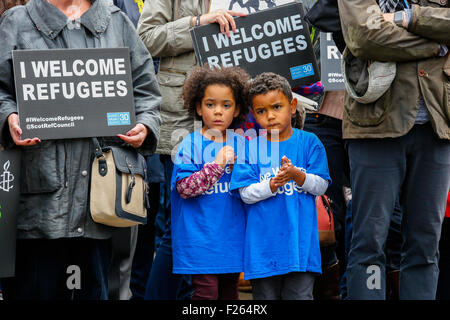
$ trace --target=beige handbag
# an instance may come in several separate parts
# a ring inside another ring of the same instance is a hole
[[[95,149],[91,172],[90,199],[90,212],[93,220],[98,223],[116,227],[127,227],[139,224],[146,224],[147,220],[147,209],[149,209],[148,186],[146,180],[146,162],[144,157],[131,147],[127,148],[123,147],[107,147],[101,148],[97,139],[93,138]]]

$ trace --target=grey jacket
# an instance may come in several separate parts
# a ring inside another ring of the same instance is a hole
[[[161,100],[159,88],[155,78],[152,60],[129,19],[116,7],[104,0],[96,0],[90,9],[81,18],[81,28],[75,31],[68,31],[67,25],[68,19],[64,14],[44,0],[32,0],[25,6],[18,6],[6,12],[0,21],[0,143],[7,147],[14,146],[10,135],[7,118],[10,114],[17,111],[12,66],[11,49],[37,49],[81,47],[129,47],[137,122],[146,125],[149,129],[149,134],[140,151],[145,154],[153,153],[159,136],[160,119],[159,108]],[[22,147],[21,183],[20,211],[18,215],[18,238],[42,238],[85,237],[103,239],[110,237],[112,228],[94,223],[88,212],[88,191],[92,150],[91,139],[46,140],[32,147]],[[117,145],[122,143],[120,139],[112,137],[103,139],[103,143]]]
[[[170,154],[183,134],[187,134],[193,131],[194,124],[193,119],[183,107],[183,102],[180,96],[182,86],[187,75],[197,64],[192,42],[189,32],[192,17],[207,12],[205,0],[184,1],[178,0],[152,0],[145,2],[138,24],[138,33],[152,56],[161,58],[159,71],[157,75],[162,95],[161,114],[162,119],[161,134],[156,153]]]

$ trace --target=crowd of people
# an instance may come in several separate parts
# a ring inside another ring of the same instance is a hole
[[[221,32],[229,36],[236,28],[234,18],[247,15],[227,6],[210,12],[208,0],[183,1],[179,0],[0,0],[0,143],[5,149],[18,148],[22,151],[21,190],[17,229],[16,276],[0,280],[4,300],[47,299],[120,300],[239,300],[239,287],[247,284],[255,300],[402,299],[421,300],[450,299],[450,55],[450,3],[446,0],[345,0],[329,1],[339,13],[342,40],[343,70],[347,90],[327,91],[320,82],[293,88],[285,78],[269,71],[252,77],[240,67],[216,69],[198,65],[189,29],[208,24],[219,24]],[[15,93],[12,50],[105,48],[129,47],[136,125],[122,136],[98,138],[103,147],[130,145],[147,158],[150,203],[147,224],[126,228],[114,228],[94,222],[89,212],[88,184],[93,147],[91,138],[44,140],[38,138],[22,139]],[[324,194],[329,198],[334,220],[335,242],[320,243],[316,200]],[[78,265],[82,271],[81,288],[67,288],[67,266]],[[318,102],[318,111],[306,110],[296,97],[296,93]],[[319,32],[311,24],[311,41],[320,62]],[[116,243],[127,239],[126,254],[117,254]],[[302,0],[306,12],[323,1]]]

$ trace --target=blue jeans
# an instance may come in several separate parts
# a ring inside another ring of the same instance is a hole
[[[395,204],[394,211],[391,218],[385,250],[386,258],[386,269],[389,271],[400,270],[401,246],[402,242],[401,225],[401,219],[402,217],[400,204],[399,204],[398,199]],[[352,201],[350,200],[347,207],[345,223],[345,265],[347,265],[348,259],[348,255],[350,248],[353,227],[352,224]],[[347,285],[347,273],[345,270],[341,277],[340,288],[341,300],[345,300],[348,298]]]
[[[190,275],[183,275],[173,274],[172,271],[173,266],[172,261],[171,221],[170,216],[171,209],[170,206],[170,185],[173,168],[173,163],[169,155],[161,155],[160,159],[163,164],[164,168],[165,181],[161,188],[162,204],[157,216],[165,218],[165,226],[163,235],[155,240],[159,242],[152,268],[146,285],[145,300],[190,300],[192,291]]]
[[[16,277],[2,279],[4,299],[9,300],[108,300],[108,274],[111,262],[111,245],[110,240],[101,240],[81,238],[66,238],[62,239],[30,239],[17,241],[16,260]],[[76,284],[76,280],[68,281],[71,276],[77,272],[68,272],[68,267],[73,265],[78,266],[80,271],[81,289],[68,289],[67,282]]]
[[[390,223],[396,200],[400,194],[400,203],[402,210],[402,222],[401,227],[403,242],[401,251],[399,293],[400,299],[435,299],[438,275],[438,247],[445,207],[445,202],[450,184],[450,142],[439,139],[433,131],[430,122],[422,125],[416,125],[404,136],[397,138],[371,139],[353,139],[348,141],[351,172],[352,200],[352,219],[353,229],[347,267],[348,295],[350,299],[385,299],[385,288],[386,258],[384,250]]]

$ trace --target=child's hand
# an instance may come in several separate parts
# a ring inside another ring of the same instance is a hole
[[[278,173],[275,177],[271,178],[270,185],[270,187],[273,194],[277,188],[281,187],[289,181],[290,180],[286,180],[286,175],[285,171],[290,167],[292,166],[293,168],[291,161],[285,156],[283,156],[280,162],[280,169]]]
[[[280,169],[284,169],[282,168],[284,167],[290,163],[291,164],[292,164],[290,160],[291,159],[289,159],[285,156],[284,155],[281,159],[280,164]]]
[[[227,164],[234,164],[235,156],[234,149],[230,146],[224,146],[218,153],[214,161],[220,166],[224,169]]]
[[[272,193],[274,193],[278,188],[283,186],[285,184],[283,183],[282,183],[278,177],[279,176],[276,176],[270,179],[270,188]]]
[[[280,170],[277,175],[277,180],[279,183],[283,183],[283,185],[290,181],[295,179],[301,171],[297,168],[293,166],[291,162],[288,162],[284,164]]]
[[[282,183],[283,185],[292,180],[293,180],[300,186],[302,186],[305,180],[306,176],[306,174],[302,171],[294,166],[291,161],[287,157],[283,156],[281,160],[281,168],[276,177],[278,183]]]

